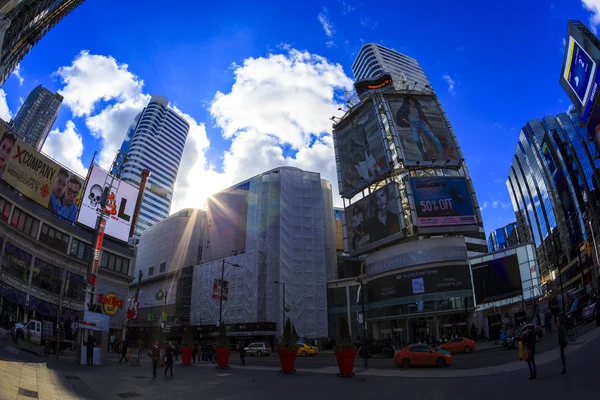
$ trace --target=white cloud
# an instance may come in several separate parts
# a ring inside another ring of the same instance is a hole
[[[351,88],[352,80],[344,74],[341,65],[331,63],[323,57],[291,48],[286,54],[270,54],[266,57],[246,59],[241,66],[234,66],[235,81],[230,92],[226,94],[219,92],[215,96],[210,110],[218,127],[223,129],[224,138],[232,139],[231,148],[224,154],[222,184],[211,191],[216,191],[257,174],[282,165],[291,165],[307,170],[319,172],[334,185],[334,194],[337,190],[337,179],[331,133],[331,116],[336,115],[339,105],[335,100],[335,91]],[[281,148],[285,143],[297,151],[295,158],[285,157]],[[314,136],[321,138],[311,146]]]
[[[11,74],[13,75],[17,78],[19,82],[19,86],[22,86],[24,82],[24,79],[21,74],[21,69],[20,64],[16,64],[18,65],[16,66]]]
[[[127,64],[119,64],[112,56],[93,55],[84,50],[77,55],[70,66],[63,66],[55,73],[65,85],[59,92],[64,98],[63,103],[71,109],[75,118],[92,114],[95,107],[101,100],[107,102],[112,100],[123,101],[134,98],[142,94],[142,88],[144,83],[140,78],[129,72]]]
[[[492,203],[492,207],[495,208],[497,208],[500,202],[498,201],[493,201]]]
[[[324,44],[326,44],[326,47],[331,48],[336,46],[336,45],[335,41],[331,40],[332,41],[328,41]]]
[[[79,174],[85,177],[87,168],[82,163],[81,158],[84,148],[81,135],[77,131],[74,122],[70,120],[66,122],[65,130],[61,132],[58,128],[53,129],[49,134],[43,146],[43,151],[51,157],[70,169]]]
[[[483,210],[488,207],[488,203],[486,200],[480,208],[480,210]]]
[[[581,0],[582,4],[584,8],[592,13],[589,19],[590,28],[596,35],[597,31],[597,27],[600,23],[600,0]]]
[[[2,89],[0,89],[0,118],[1,118],[7,122],[11,121],[12,115],[8,106],[5,91]]]
[[[465,50],[464,46],[460,45],[462,46],[457,47],[456,50],[456,51],[461,52]]]
[[[502,208],[505,209],[510,208],[512,206],[510,202],[502,202],[501,205]]]
[[[456,93],[455,88],[456,84],[455,80],[451,78],[449,74],[448,75],[447,73],[442,76],[448,85],[448,91],[451,95],[455,95]]]
[[[364,27],[372,30],[376,29],[376,28],[378,24],[377,22],[369,18],[365,17],[361,17],[360,24]]]
[[[326,35],[326,36],[330,37],[335,33],[335,29],[333,25],[328,19],[328,12],[326,8],[322,8],[324,9],[319,13],[317,17],[322,26],[323,29]]]
[[[342,14],[344,15],[355,10],[355,6],[352,5],[343,1],[338,0],[342,5]]]

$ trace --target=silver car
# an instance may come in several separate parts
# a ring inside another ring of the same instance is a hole
[[[255,342],[257,343],[252,343],[247,347],[245,349],[246,355],[262,357],[260,356],[269,356],[271,352],[271,349],[270,349],[268,344],[263,342]]]
[[[582,315],[582,319],[586,321],[588,321],[596,319],[596,311],[597,313],[596,306],[596,300],[590,300],[587,306],[583,308]]]

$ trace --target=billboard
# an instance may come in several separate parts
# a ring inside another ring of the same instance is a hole
[[[598,74],[598,64],[600,60],[600,52],[598,39],[579,21],[569,21],[563,61],[559,82],[573,103],[581,118],[582,124],[587,124],[590,118],[590,114],[596,103],[600,81],[600,74]]]
[[[84,179],[58,164],[21,139],[5,129],[0,138],[0,178],[24,195],[55,213],[71,222],[75,222],[81,200],[81,195]]]
[[[228,281],[222,281],[219,279],[214,279],[213,286],[213,290],[212,299],[216,299],[220,300],[221,298],[221,287],[222,289],[222,298],[224,302],[228,299],[229,283]]]
[[[380,179],[390,171],[390,167],[386,149],[384,145],[384,138],[379,126],[372,100],[368,100],[359,105],[345,118],[337,124],[334,130],[334,136],[336,158],[339,162],[338,175],[340,195],[349,199],[370,184]]]
[[[423,165],[456,165],[461,161],[457,155],[453,139],[447,127],[446,122],[439,108],[433,95],[413,94],[385,94],[384,96],[388,103],[395,122],[395,126],[400,144],[404,164],[408,166]]]
[[[522,284],[518,258],[516,253],[508,256],[472,265],[474,291],[477,304],[500,299],[504,297],[511,297],[521,294]]]
[[[367,283],[368,291],[368,299],[370,303],[411,296],[421,296],[435,293],[465,290],[472,289],[471,278],[468,265],[458,265],[456,266],[446,266],[427,268],[419,270],[394,274],[371,280]]]
[[[131,224],[139,189],[126,182],[115,179],[110,188],[105,210],[108,216],[104,233],[117,239],[124,241],[128,241]],[[76,221],[95,230],[97,218],[100,215],[102,195],[105,185],[109,185],[112,179],[108,177],[108,173],[99,167],[94,165],[89,175],[89,179],[82,200],[81,208]]]
[[[424,233],[428,228],[441,232],[452,226],[473,226],[477,229],[477,222],[468,186],[464,177],[411,177],[408,182],[413,202],[411,206],[414,210],[414,223],[419,227],[419,231]]]
[[[353,204],[345,208],[346,225],[349,237],[350,249],[352,255],[367,251],[375,247],[388,243],[401,237],[403,225],[401,215],[398,191],[398,187],[396,183],[390,183]]]

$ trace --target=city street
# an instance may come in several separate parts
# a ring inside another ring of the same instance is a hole
[[[108,366],[92,368],[77,365],[71,361],[42,358],[16,350],[7,340],[0,341],[0,399],[31,398],[35,397],[17,397],[19,391],[42,399],[114,399],[131,398],[154,399],[190,399],[200,397],[210,399],[259,399],[284,397],[288,400],[296,399],[355,398],[370,397],[376,392],[379,399],[475,399],[484,395],[486,400],[501,399],[535,399],[580,396],[587,399],[600,398],[600,389],[595,383],[595,371],[591,368],[600,356],[600,330],[591,328],[567,349],[568,375],[560,376],[561,366],[557,350],[538,354],[538,380],[527,381],[528,373],[525,362],[512,361],[507,364],[492,367],[464,370],[451,367],[443,370],[426,368],[408,370],[371,368],[367,371],[357,368],[355,378],[336,378],[335,360],[330,356],[298,361],[296,375],[279,375],[276,354],[260,360],[264,365],[258,366],[255,358],[249,358],[245,368],[238,364],[237,354],[232,354],[232,367],[228,370],[216,370],[213,365],[204,364],[185,367],[175,364],[174,378],[165,378],[160,370],[158,379],[152,379],[150,361],[143,358],[141,368],[116,363],[116,357],[112,357]],[[307,367],[308,363],[315,363],[319,359],[330,360],[326,366]]]

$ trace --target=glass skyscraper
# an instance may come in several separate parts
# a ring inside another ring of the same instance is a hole
[[[60,94],[53,93],[41,85],[39,85],[32,90],[23,104],[13,122],[12,121],[13,128],[23,139],[38,149],[41,149],[57,117],[63,98]]]
[[[134,236],[138,237],[151,226],[166,219],[169,215],[175,182],[189,129],[189,123],[174,111],[168,107],[168,101],[164,96],[154,95],[148,105],[135,118],[128,131],[121,147],[121,151],[128,154],[129,159],[122,174],[122,179],[139,186],[142,170],[146,168],[150,170],[151,174],[146,187],[135,230]]]
[[[591,227],[597,219],[600,196],[597,169],[600,165],[600,154],[596,145],[589,137],[586,128],[578,126],[579,116],[575,113],[568,115],[563,113],[555,117],[548,116],[540,120],[529,121],[520,131],[519,138],[506,183],[517,219],[519,234],[529,235],[537,249],[543,281],[547,283],[561,278],[565,289],[592,282],[594,274],[590,254],[587,250],[592,238]],[[598,233],[597,227],[593,226],[594,234]]]
[[[496,229],[491,232],[488,238],[488,248],[490,252],[493,252],[505,249],[509,247],[515,246],[519,244],[522,244],[519,237],[517,223],[513,222],[505,226]]]

